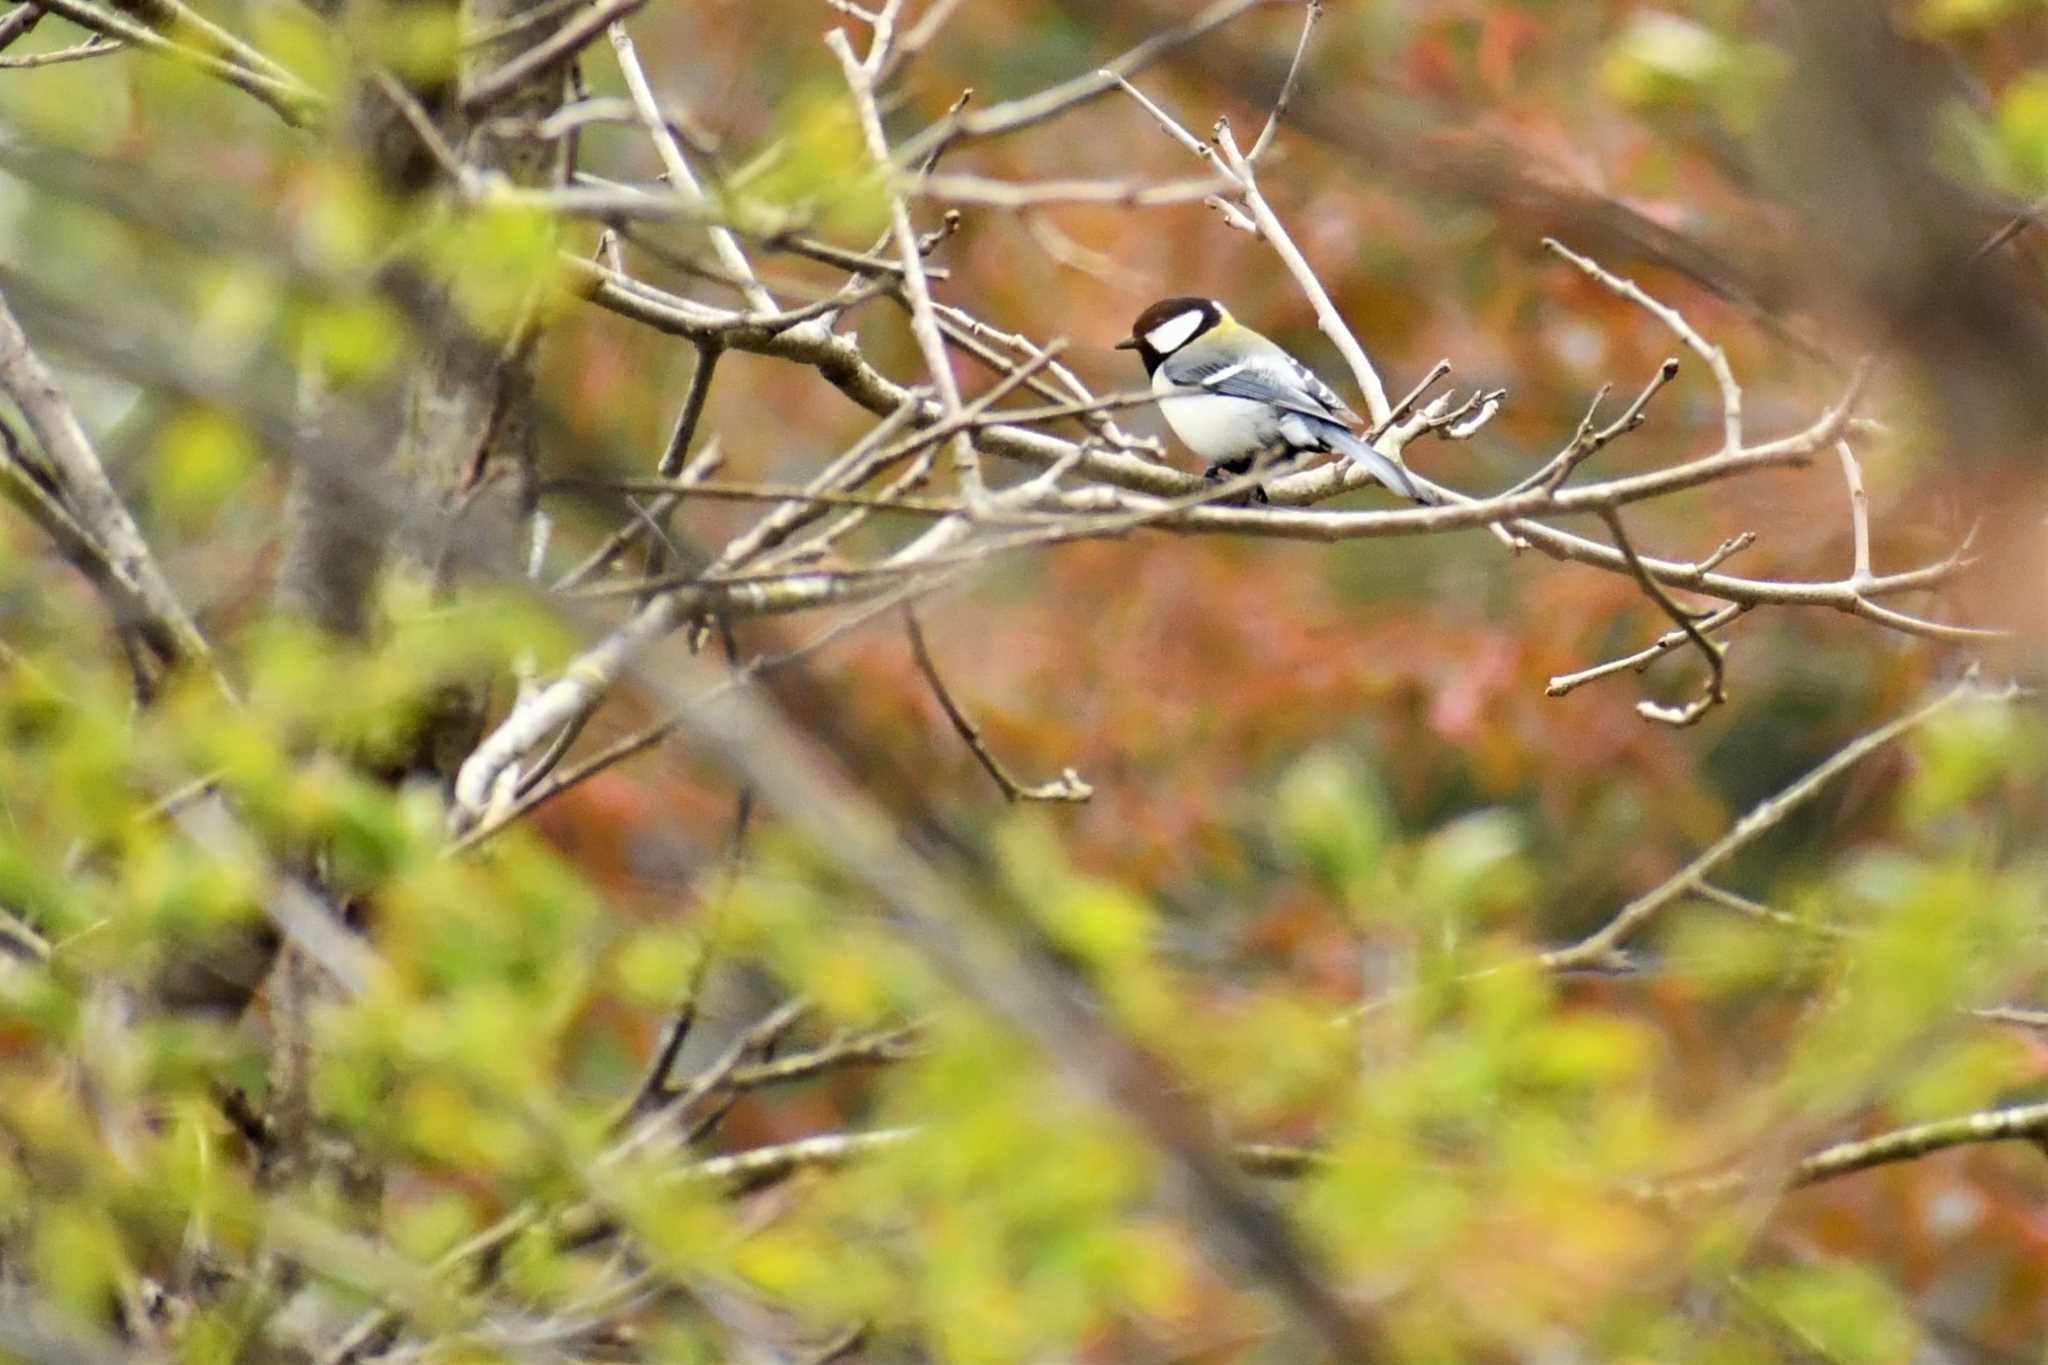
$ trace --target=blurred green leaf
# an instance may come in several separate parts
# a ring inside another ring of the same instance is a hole
[[[2039,8],[2039,0],[1919,0],[1911,11],[1914,26],[1929,36],[1942,37],[1962,34],[1996,25],[2030,8]]]
[[[2011,84],[1998,98],[1996,124],[2000,145],[2008,165],[2023,187],[2036,191],[2048,184],[2048,73],[2034,72]]]
[[[365,297],[329,300],[306,306],[298,324],[307,358],[328,383],[340,386],[371,380],[384,375],[403,353],[406,334],[404,321],[383,301]]]
[[[1601,54],[1597,75],[1608,96],[1624,107],[1645,112],[1710,111],[1738,131],[1753,132],[1788,67],[1783,55],[1763,43],[1738,41],[1722,30],[1681,15],[1654,9],[1636,10]]]
[[[676,927],[651,927],[629,933],[618,946],[611,970],[627,1001],[649,1009],[672,1009],[688,997],[706,963],[706,948],[693,932]]]
[[[1332,888],[1347,895],[1357,895],[1378,870],[1392,836],[1386,803],[1373,777],[1355,757],[1334,749],[1319,749],[1301,758],[1282,776],[1273,795],[1272,816],[1273,835],[1283,851],[1303,863]]]
[[[1507,810],[1483,810],[1466,815],[1436,829],[1415,848],[1410,876],[1414,897],[1424,914],[1451,923],[1472,919],[1493,919],[1521,907],[1537,890],[1537,880],[1522,858],[1525,838],[1519,817]]]
[[[32,1256],[35,1273],[55,1303],[85,1323],[100,1322],[119,1296],[129,1268],[119,1233],[106,1216],[85,1203],[53,1202],[44,1205],[36,1222]]]
[[[768,153],[733,179],[727,190],[758,213],[760,204],[833,234],[861,240],[873,237],[887,225],[887,210],[879,173],[874,171],[858,121],[842,84],[835,81],[800,87],[777,112],[780,135]]]
[[[1919,1334],[1911,1320],[1901,1310],[1892,1292],[1867,1270],[1841,1262],[1768,1268],[1751,1277],[1749,1287],[1758,1299],[1804,1342],[1811,1342],[1829,1358],[1847,1365],[1902,1363],[1912,1358]]]
[[[551,215],[510,205],[497,205],[441,224],[433,237],[439,261],[454,282],[455,300],[464,318],[490,342],[501,340],[558,302],[553,282],[559,271],[555,253],[560,245],[560,230]]]

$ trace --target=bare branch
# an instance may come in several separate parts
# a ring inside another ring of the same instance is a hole
[[[613,22],[609,28],[609,38],[636,111],[654,144],[672,190],[700,207],[704,201],[702,190],[659,108],[624,22]],[[711,225],[706,233],[723,268],[737,281],[749,308],[759,312],[773,312],[778,307],[773,296],[756,281],[752,268],[729,229]],[[614,20],[638,7],[639,0],[612,0]]]
[[[1709,680],[1703,695],[1692,703],[1676,708],[1664,707],[1646,700],[1638,703],[1638,713],[1651,720],[1678,727],[1694,725],[1714,706],[1726,701],[1724,647],[1709,638],[1696,622],[1692,614],[1677,604],[1659,582],[1648,573],[1627,536],[1618,512],[1609,506],[1601,512],[1615,542],[1643,590],[1678,626],[1680,631],[1705,657],[1709,666]]]
[[[103,550],[109,567],[119,575],[122,596],[133,600],[116,601],[118,625],[144,630],[163,663],[210,663],[210,648],[183,606],[108,477],[93,444],[50,371],[30,347],[28,339],[4,298],[0,298],[0,389],[16,404],[39,444],[50,482],[49,492],[75,522],[85,538]],[[129,613],[139,607],[139,619]]]
[[[1846,438],[1835,443],[1847,489],[1851,516],[1853,548],[1853,563],[1850,581],[1860,587],[1872,579],[1868,503],[1859,466]]]
[[[1394,425],[1407,417],[1424,394],[1452,369],[1449,359],[1441,359],[1400,399],[1392,405],[1387,419],[1369,430],[1365,438],[1368,443],[1375,441]]]
[[[1144,184],[1129,180],[1053,180],[1025,183],[1009,182],[979,175],[943,174],[924,177],[908,185],[908,191],[925,198],[1008,209],[1067,203],[1112,204],[1133,207],[1151,207],[1201,201],[1233,185],[1232,181],[1218,177]]]
[[[0,52],[33,30],[45,13],[41,5],[32,1],[18,5],[0,17]]]
[[[711,385],[723,348],[713,344],[699,345],[689,387],[668,442],[656,464],[657,477],[665,481],[679,480],[708,400]],[[647,509],[645,520],[655,538],[646,558],[646,572],[651,576],[661,572],[666,562],[664,537],[670,502]],[[700,465],[693,482],[702,482],[707,476]]]
[[[2048,1031],[2048,1010],[2008,1006],[1992,1006],[1974,1009],[1969,1012],[1974,1016],[1992,1022],[2003,1023],[2038,1031]]]
[[[1006,770],[985,743],[977,726],[961,709],[944,684],[928,648],[915,607],[907,604],[903,610],[905,626],[915,663],[953,727],[1008,801],[1081,803],[1091,799],[1094,790],[1071,767],[1064,770],[1058,779],[1035,785],[1021,784]]]
[[[1234,192],[1260,235],[1272,246],[1314,309],[1320,329],[1343,356],[1365,400],[1371,427],[1379,429],[1391,424],[1393,410],[1379,376],[1314,273],[1258,189],[1251,162],[1238,149],[1227,120],[1217,120],[1215,149],[1200,141],[1120,75],[1111,76],[1184,147],[1203,160],[1222,169],[1234,183]]]
[[[891,231],[896,244],[905,296],[911,311],[911,325],[946,418],[956,418],[961,410],[960,392],[934,311],[917,236],[904,197],[892,189],[887,193]],[[884,170],[890,166],[890,152],[876,100],[874,80],[887,53],[886,38],[879,25],[866,62],[856,57],[842,30],[833,29],[825,39],[839,60],[857,111],[869,154]],[[952,438],[950,445],[954,467],[970,506],[978,506],[983,496],[982,477],[973,442],[963,433]]]
[[[610,25],[639,9],[646,0],[598,0],[588,9],[566,20],[545,38],[482,76],[466,82],[461,98],[462,109],[472,119],[480,118],[532,80],[570,61]]]
[[[1722,401],[1723,429],[1722,451],[1734,451],[1743,443],[1743,395],[1721,348],[1706,341],[1685,319],[1678,310],[1651,297],[1634,282],[1615,275],[1588,258],[1571,251],[1553,238],[1544,238],[1544,246],[1611,291],[1634,302],[1658,319],[1706,363],[1718,386]]]
[[[787,484],[639,479],[610,479],[573,476],[546,481],[538,490],[542,494],[558,491],[599,489],[636,494],[655,494],[720,501],[786,503],[812,507],[851,507],[923,516],[964,516],[968,508],[959,500],[882,494],[859,494]],[[1052,523],[1055,514],[989,513],[992,524],[1044,525]]]
[[[2048,1102],[1986,1110],[1892,1130],[1863,1139],[1841,1142],[1814,1152],[1797,1161],[1789,1173],[1736,1171],[1700,1178],[1659,1183],[1643,1191],[1648,1196],[1668,1203],[1721,1196],[1760,1186],[1795,1189],[1963,1146],[2022,1140],[2038,1145],[2048,1134]]]
[[[29,457],[11,423],[0,418],[0,446],[4,446],[5,457],[0,459],[0,477],[5,483],[4,495],[50,538],[62,556],[77,568],[105,597],[128,655],[137,696],[147,698],[156,688],[164,656],[129,639],[131,630],[146,631],[151,612],[139,589],[114,561],[111,551],[74,518],[51,487],[49,478]],[[166,639],[161,648],[175,649]]]
[[[1135,76],[1168,53],[1262,5],[1289,3],[1293,0],[1217,0],[1185,23],[1153,35],[1104,67],[1035,94],[973,113],[948,116],[905,143],[898,151],[902,164],[914,165],[935,146],[961,139],[978,139],[1012,132],[1047,120],[1117,87],[1120,78]]]
[[[1804,464],[1848,425],[1860,372],[1844,399],[1803,432],[1743,449],[1732,456],[1712,455],[1666,470],[1553,494],[1538,490],[1439,507],[1366,512],[1301,510],[1302,506],[1369,482],[1366,474],[1341,463],[1276,479],[1266,485],[1272,507],[1199,505],[1149,524],[1180,533],[1247,535],[1318,541],[1419,534],[1502,523],[1547,556],[1617,572],[1629,572],[1625,559],[1612,546],[1552,528],[1530,518],[1618,505],[1723,479],[1755,468]],[[772,334],[749,327],[737,315],[709,309],[647,287],[624,288],[595,271],[587,298],[663,331],[693,338],[719,337],[730,346],[810,365],[859,405],[880,413],[895,409],[909,392],[868,365],[851,339],[800,332]],[[1866,610],[1870,599],[1926,588],[1953,576],[1964,564],[1961,558],[1879,578],[1860,595],[1842,583],[1783,582],[1730,576],[1687,564],[1644,555],[1643,566],[1662,583],[1747,605],[1821,606],[1877,620]],[[1071,461],[1076,474],[1145,496],[1180,497],[1196,487],[1198,479],[1154,462],[1008,425],[978,430],[974,440],[985,450],[1044,469]],[[1895,615],[1881,624],[1930,638],[1981,634]],[[927,402],[913,420],[927,425],[939,421],[937,404]],[[1089,493],[1113,499],[1122,496],[1099,488]]]
[[[1847,744],[1789,786],[1751,809],[1714,843],[1662,883],[1627,904],[1601,928],[1569,947],[1542,954],[1539,963],[1552,971],[1619,965],[1622,946],[1669,905],[1696,892],[1706,875],[1819,793],[1832,779],[1870,755],[1952,707],[1968,701],[2004,702],[2016,695],[2011,689],[1991,693],[1980,687],[1973,675],[1923,704]]]
[[[721,1088],[734,1091],[752,1089],[805,1080],[840,1068],[894,1063],[920,1055],[917,1041],[923,1032],[917,1025],[842,1036],[817,1047],[771,1060],[739,1065],[727,1072]]]
[[[1840,940],[1850,937],[1849,932],[1835,925],[1810,921],[1771,907],[1712,883],[1700,882],[1693,889],[1692,894],[1695,898],[1735,912],[1747,918],[1819,939]]]
[[[518,799],[487,817],[447,846],[446,856],[462,854],[486,842],[548,800],[605,771],[658,745],[687,722],[687,707],[626,736],[533,787],[519,792]],[[731,690],[744,685],[763,673],[802,660],[861,626],[893,610],[919,593],[915,584],[872,601],[798,645],[780,653],[757,657],[691,703],[692,707],[711,704]]]
[[[484,194],[482,178],[476,169],[461,159],[428,112],[410,90],[390,71],[379,69],[370,73],[373,85],[389,100],[405,122],[464,198],[475,200]]]
[[[1246,157],[1247,163],[1256,163],[1271,142],[1293,95],[1315,27],[1323,14],[1324,0],[1305,0],[1303,28],[1294,53],[1265,125]]]
[[[323,97],[299,81],[246,66],[230,58],[165,37],[144,24],[99,7],[88,0],[36,0],[40,6],[106,38],[182,60],[248,93],[278,114],[287,123],[296,126],[312,123],[327,107]]]
[[[0,906],[0,957],[11,957],[21,961],[41,963],[49,959],[52,950],[47,940],[33,929],[22,917],[4,906]]]
[[[1599,406],[1612,387],[1604,384],[1597,392],[1570,443],[1543,467],[1508,490],[1511,494],[1535,487],[1553,490],[1561,486],[1582,463],[1617,438],[1638,429],[1644,422],[1649,401],[1676,376],[1680,365],[1676,358],[1667,358],[1638,395],[1616,420],[1603,428],[1595,429],[1593,425]]]
[[[716,1059],[682,1086],[672,1089],[657,1083],[646,1103],[636,1102],[621,1115],[619,1126],[625,1132],[595,1165],[601,1172],[665,1139],[672,1140],[677,1136],[677,1121],[690,1109],[725,1085],[732,1072],[750,1055],[767,1048],[797,1024],[811,1010],[808,1002],[800,998],[787,1001],[738,1035]]]
[[[1570,674],[1554,676],[1546,685],[1546,696],[1561,697],[1587,683],[1630,669],[1640,673],[1665,654],[1689,641],[1691,635],[1686,630],[1672,630],[1659,637],[1648,646],[1632,654]],[[1752,604],[1736,602],[1719,609],[1712,615],[1694,623],[1699,631],[1711,633],[1752,609]]]
[[[1218,120],[1215,134],[1225,165],[1240,182],[1239,194],[1243,205],[1311,303],[1320,329],[1344,358],[1367,404],[1368,415],[1373,425],[1386,423],[1392,411],[1379,375],[1317,277],[1257,187],[1251,165],[1238,150],[1227,120]]]
[[[83,43],[63,48],[20,56],[0,57],[0,69],[28,69],[72,63],[110,54],[124,50],[128,44],[118,40],[96,37]]]
[[[715,436],[678,472],[669,491],[662,493],[645,509],[645,514],[628,520],[608,536],[575,567],[555,582],[553,590],[558,593],[570,592],[603,571],[644,534],[651,532],[659,524],[657,519],[673,509],[684,491],[711,476],[723,463],[722,447]]]

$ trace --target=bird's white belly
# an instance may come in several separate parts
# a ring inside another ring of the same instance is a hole
[[[1234,459],[1255,452],[1275,439],[1276,432],[1270,407],[1250,400],[1180,389],[1155,374],[1153,388],[1161,397],[1160,406],[1169,426],[1183,443],[1196,454],[1212,462]]]

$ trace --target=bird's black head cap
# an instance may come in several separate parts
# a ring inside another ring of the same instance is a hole
[[[1226,315],[1214,299],[1191,296],[1175,296],[1152,304],[1136,317],[1129,337],[1117,343],[1116,348],[1136,350],[1149,376],[1169,354],[1218,325]]]

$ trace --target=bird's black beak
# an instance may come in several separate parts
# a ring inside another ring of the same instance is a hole
[[[1114,349],[1123,350],[1132,350],[1137,349],[1140,343],[1136,337],[1128,337],[1114,344]]]

